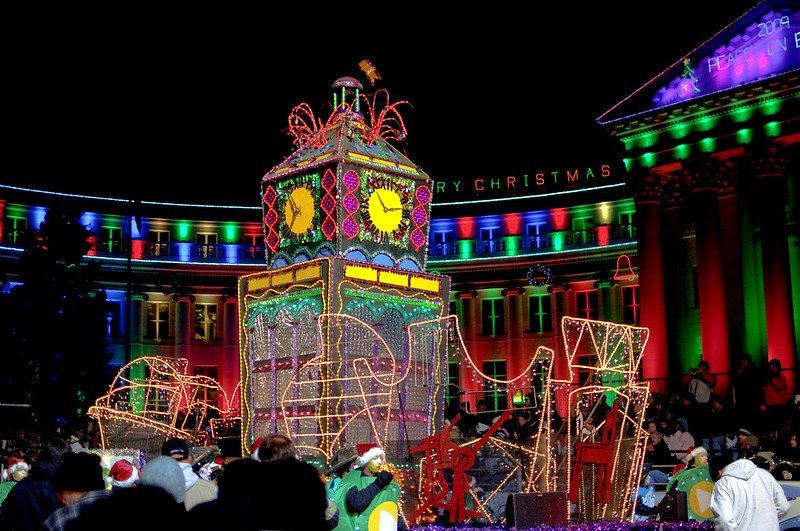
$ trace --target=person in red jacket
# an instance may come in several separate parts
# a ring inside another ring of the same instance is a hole
[[[767,381],[764,391],[764,403],[766,408],[768,427],[778,427],[785,417],[786,404],[789,398],[788,393],[788,383],[785,376],[783,375],[780,360],[776,359],[771,359],[767,365]]]

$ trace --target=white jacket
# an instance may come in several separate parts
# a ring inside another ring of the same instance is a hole
[[[715,484],[711,498],[711,508],[715,515],[716,529],[723,531],[779,531],[779,518],[789,510],[789,503],[781,487],[768,471],[758,468],[751,460],[739,459],[725,468],[719,481]]]

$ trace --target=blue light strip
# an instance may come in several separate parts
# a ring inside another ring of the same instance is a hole
[[[618,184],[605,185],[596,187],[586,188],[578,190],[571,190],[539,194],[534,194],[523,196],[508,197],[504,198],[474,200],[453,202],[438,203],[434,202],[431,206],[452,206],[483,203],[492,203],[519,200],[527,199],[542,198],[562,195],[567,194],[573,194],[626,186],[626,183],[616,183]]]
[[[135,203],[136,201],[128,199],[87,195],[48,191],[15,186],[10,185],[0,184],[0,189],[6,189],[18,191],[35,193],[60,197],[117,202],[122,203]],[[256,207],[236,205],[215,205],[150,201],[139,201],[143,205],[170,206],[180,207],[203,208],[226,209],[255,210],[261,210],[260,206]]]
[[[237,263],[215,262],[201,262],[170,260],[161,260],[139,259],[134,259],[131,261],[137,264],[166,264],[183,265],[235,267],[256,268],[265,269],[266,263]],[[84,258],[90,260],[96,260],[122,263],[127,262],[127,258],[123,257],[111,257],[96,255],[92,256],[84,255]],[[0,251],[9,251],[21,254],[26,250],[21,248],[4,246],[0,246]]]

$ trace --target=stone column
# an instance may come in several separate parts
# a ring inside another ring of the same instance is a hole
[[[128,318],[129,318],[128,324],[130,336],[130,362],[143,356],[143,352],[144,323],[146,316],[146,302],[149,298],[147,294],[137,293],[132,293],[131,296]]]
[[[766,318],[768,359],[779,359],[789,382],[789,395],[794,394],[795,366],[795,344],[793,324],[793,307],[791,295],[791,275],[787,243],[788,239],[786,223],[786,204],[788,193],[786,174],[786,163],[783,151],[777,144],[763,142],[750,151],[754,182],[754,211],[760,235],[763,276],[764,299]]]
[[[725,281],[725,268],[718,196],[724,188],[727,177],[727,166],[721,161],[707,155],[690,160],[685,167],[688,171],[688,188],[691,194],[691,204],[695,220],[699,302],[700,308],[702,358],[709,362],[712,372],[718,376],[718,382],[713,391],[723,395],[727,393],[729,382],[730,358],[727,297]]]
[[[664,395],[668,391],[667,336],[663,260],[661,241],[661,188],[658,175],[650,173],[635,175],[636,190],[635,195],[638,214],[637,230],[639,273],[639,291],[642,302],[641,309],[641,326],[649,328],[650,332],[649,341],[641,363],[643,378],[650,383],[650,389]]]
[[[239,339],[238,334],[239,330],[238,321],[238,299],[224,296],[219,299],[223,306],[223,324],[224,328],[222,357],[220,365],[221,369],[220,382],[230,399],[235,388],[240,379],[239,348]]]
[[[194,297],[185,295],[174,295],[173,300],[175,303],[175,356],[189,359],[191,348],[191,342],[194,330],[194,324],[193,307]]]
[[[5,214],[4,212],[6,204],[6,200],[0,198],[0,244],[4,244],[4,220]]]
[[[555,357],[553,365],[553,378],[557,380],[566,381],[570,379],[569,365],[564,347],[564,341],[561,323],[564,316],[569,314],[568,286],[562,285],[553,285],[548,288],[548,291],[551,295],[551,301],[556,335],[554,349],[555,353]],[[556,390],[553,397],[557,411],[565,420],[569,418],[569,390],[565,388]]]
[[[458,293],[457,297],[462,300],[464,321],[461,327],[464,341],[475,341],[477,336],[476,307],[477,291],[472,290]]]

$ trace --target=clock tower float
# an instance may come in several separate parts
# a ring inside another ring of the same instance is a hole
[[[327,461],[338,448],[368,442],[382,446],[390,462],[408,456],[408,449],[443,425],[449,335],[444,319],[449,309],[449,278],[425,272],[432,191],[432,179],[388,142],[405,138],[406,130],[397,108],[402,102],[390,103],[385,89],[367,98],[358,79],[343,76],[334,83],[333,111],[324,121],[316,118],[308,104],[297,105],[289,115],[289,131],[298,149],[262,177],[262,195],[267,271],[240,278],[240,359],[242,376],[243,450],[256,438],[276,431],[289,434],[303,455]]]

